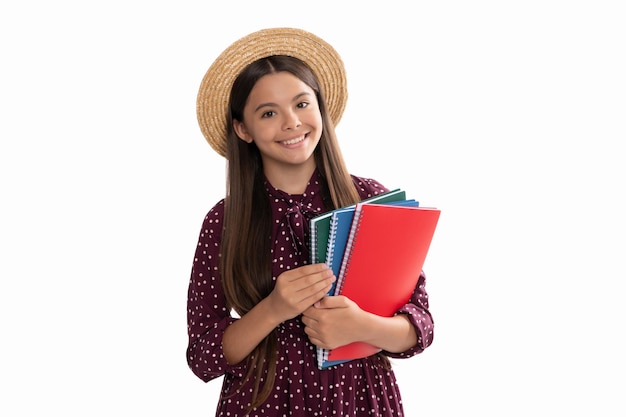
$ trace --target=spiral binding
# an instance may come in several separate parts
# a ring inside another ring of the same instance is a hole
[[[327,250],[326,263],[330,268],[332,265],[335,252],[333,249],[335,244],[337,229],[336,217],[334,213],[330,224],[329,235],[327,245]]]
[[[317,262],[316,250],[317,246],[317,234],[316,230],[312,230],[310,239],[311,239],[309,252],[310,250],[310,263],[312,264]]]

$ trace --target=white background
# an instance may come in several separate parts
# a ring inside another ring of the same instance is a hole
[[[186,289],[196,240],[204,214],[223,195],[225,164],[203,139],[195,118],[195,100],[199,83],[209,65],[226,46],[243,35],[265,27],[292,26],[312,31],[335,46],[347,66],[350,96],[338,133],[352,173],[405,189],[423,205],[439,206],[443,214],[425,266],[436,328],[435,342],[424,354],[395,363],[408,416],[484,416],[625,415],[624,300],[625,215],[626,17],[619,1],[578,1],[294,2],[124,1],[12,1],[0,5],[0,195],[0,335],[1,416],[144,416],[213,415],[221,380],[203,384],[186,365]]]

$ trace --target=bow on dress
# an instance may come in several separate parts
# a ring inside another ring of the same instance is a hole
[[[266,187],[271,197],[275,199],[277,208],[279,215],[282,213],[284,217],[282,221],[285,222],[290,232],[292,244],[295,250],[300,253],[309,249],[308,237],[309,235],[309,220],[320,213],[312,207],[313,193],[306,193],[302,195],[292,195],[275,188],[266,182]]]

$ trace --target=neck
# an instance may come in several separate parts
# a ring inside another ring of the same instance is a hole
[[[309,164],[287,167],[283,167],[279,170],[273,169],[264,169],[264,174],[272,186],[289,194],[302,194],[306,189],[308,183],[316,168],[314,162]]]

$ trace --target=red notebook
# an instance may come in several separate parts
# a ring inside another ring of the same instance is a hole
[[[375,314],[389,317],[409,301],[415,289],[440,216],[440,210],[428,207],[415,207],[362,203],[358,202],[348,242],[338,278],[335,295],[345,295],[358,304],[362,309]],[[373,355],[381,350],[376,347],[360,341],[328,351],[327,361],[331,362],[355,359]]]

